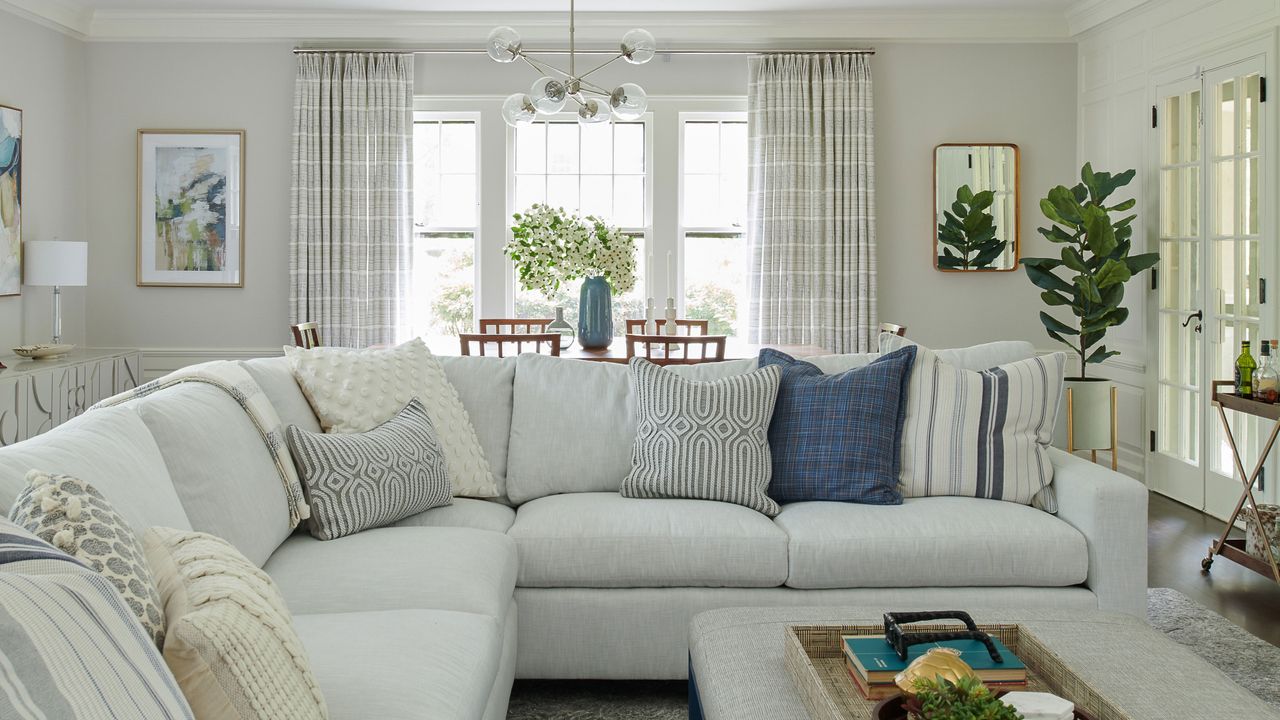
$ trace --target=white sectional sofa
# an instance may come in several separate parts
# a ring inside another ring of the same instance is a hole
[[[31,468],[77,475],[98,487],[139,531],[153,525],[202,530],[224,537],[274,577],[290,606],[334,718],[502,718],[513,678],[676,679],[687,673],[687,628],[692,614],[719,606],[853,606],[893,608],[1098,608],[1141,615],[1146,605],[1146,491],[1134,480],[1052,450],[1060,512],[1055,516],[1021,505],[965,498],[911,498],[899,507],[794,502],[774,520],[741,506],[704,501],[626,499],[615,492],[628,469],[634,424],[627,367],[528,355],[517,358],[441,358],[471,417],[504,497],[494,500],[461,499],[389,526],[326,542],[288,528],[285,495],[270,456],[240,405],[211,386],[184,383],[117,407],[94,410],[44,435],[0,450],[0,506],[9,507]],[[282,357],[243,362],[285,421],[318,431],[318,423]],[[1029,343],[995,343],[941,354],[956,365],[979,369],[1030,356]],[[709,379],[751,370],[754,360],[676,368],[692,378]],[[826,372],[864,364],[873,355],[816,358]]]

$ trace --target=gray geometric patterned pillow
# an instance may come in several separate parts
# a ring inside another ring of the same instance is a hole
[[[338,434],[313,433],[291,425],[287,431],[287,438],[308,496],[311,512],[308,529],[315,538],[327,540],[386,525],[434,507],[451,504],[452,496],[446,460],[436,433],[424,407],[415,397],[396,416],[364,433]]]
[[[632,469],[621,485],[620,492],[624,497],[706,499],[743,505],[773,517],[779,512],[779,505],[766,494],[772,474],[772,459],[768,442],[768,431],[782,375],[778,366],[768,366],[755,371],[710,382],[689,381],[640,357],[630,360],[632,386],[637,400],[638,426],[632,454]]]
[[[47,542],[82,561],[113,584],[158,648],[162,647],[165,633],[163,607],[141,544],[130,526],[92,485],[75,477],[32,470],[27,475],[28,486],[19,494],[10,512],[10,520]]]

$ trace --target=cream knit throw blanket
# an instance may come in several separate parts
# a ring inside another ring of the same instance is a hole
[[[225,392],[237,402],[252,422],[272,456],[289,501],[290,527],[295,527],[311,515],[285,439],[285,426],[264,392],[248,372],[236,363],[227,361],[212,361],[180,369],[160,378],[101,401],[90,408],[94,409],[119,405],[181,383],[196,382],[211,385]]]

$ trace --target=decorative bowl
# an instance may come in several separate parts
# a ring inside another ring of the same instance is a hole
[[[50,359],[62,356],[72,351],[76,346],[73,344],[34,344],[16,347],[12,349],[15,355],[25,358],[38,360],[41,359]]]
[[[896,694],[879,702],[874,708],[871,715],[871,720],[908,720],[913,717],[911,713],[918,709],[918,703],[913,707],[913,698],[908,698],[901,694]],[[1095,720],[1093,715],[1077,707],[1074,716],[1077,720]],[[1005,692],[996,692],[997,698]]]

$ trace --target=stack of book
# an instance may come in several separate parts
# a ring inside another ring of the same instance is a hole
[[[952,648],[960,653],[960,659],[971,667],[987,687],[993,691],[1023,689],[1027,686],[1026,667],[998,638],[991,638],[1003,659],[1002,663],[993,662],[984,643],[974,640],[955,640],[910,646],[907,659],[903,662],[882,635],[842,636],[846,668],[863,697],[872,700],[880,700],[900,692],[894,681],[896,676],[918,657],[935,647]]]

